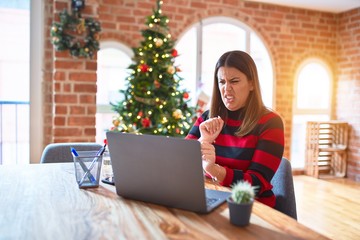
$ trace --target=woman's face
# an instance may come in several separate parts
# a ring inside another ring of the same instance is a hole
[[[231,111],[235,111],[245,106],[246,101],[250,93],[253,89],[253,83],[247,79],[246,75],[237,69],[232,67],[220,67],[217,74],[218,80],[218,84],[221,95],[222,100],[227,109]]]

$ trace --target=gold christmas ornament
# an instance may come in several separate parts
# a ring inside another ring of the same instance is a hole
[[[113,125],[116,127],[118,127],[120,123],[120,120],[116,119],[113,120]]]
[[[85,22],[85,21],[82,17],[80,20],[79,18],[79,23],[76,28],[77,28],[77,33],[80,34],[81,34],[86,31]]]
[[[173,113],[174,114],[172,114],[175,119],[181,119],[183,116],[182,111],[180,109],[176,109]]]
[[[174,74],[176,69],[175,68],[174,66],[168,66],[167,71],[169,74]]]
[[[157,39],[156,39],[155,43],[156,47],[161,47],[163,44],[163,40],[159,38]]]

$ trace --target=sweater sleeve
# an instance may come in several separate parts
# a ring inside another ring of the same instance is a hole
[[[208,118],[209,111],[207,110],[198,118],[194,124],[185,138],[186,139],[192,139],[196,140],[200,138],[200,134],[199,125]]]

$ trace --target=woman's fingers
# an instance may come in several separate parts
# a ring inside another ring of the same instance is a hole
[[[215,149],[213,145],[207,142],[201,142],[201,152],[202,158],[203,160],[208,162],[209,163],[215,163]]]
[[[207,120],[200,124],[200,130],[202,138],[207,140],[211,142],[213,142],[217,136],[218,136],[221,131],[224,124],[224,121],[219,117],[215,117],[217,118],[212,118]]]
[[[221,126],[220,120],[217,118],[211,118],[213,119],[209,119],[208,122],[205,123],[205,127],[207,131],[211,134],[213,134],[217,132]]]

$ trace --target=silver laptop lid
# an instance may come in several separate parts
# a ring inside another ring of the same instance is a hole
[[[209,211],[206,205],[204,181],[201,158],[200,143],[194,140],[188,140],[180,138],[149,135],[140,135],[115,132],[107,132],[107,139],[112,163],[117,194],[123,197],[191,211],[204,213]]]

